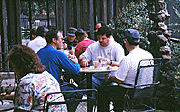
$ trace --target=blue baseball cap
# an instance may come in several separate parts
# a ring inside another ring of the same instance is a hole
[[[138,31],[134,29],[129,29],[125,31],[126,38],[131,40],[134,41],[139,41],[140,40],[140,36],[139,31]]]

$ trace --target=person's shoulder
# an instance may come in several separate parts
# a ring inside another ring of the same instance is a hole
[[[42,44],[47,41],[43,38],[39,36],[37,37],[33,40],[29,42],[32,44]]]
[[[34,77],[36,77],[35,73],[29,73],[27,74],[20,79],[20,85],[23,85],[29,83],[27,84],[33,83],[34,79]]]
[[[96,41],[90,40],[84,40],[78,43],[79,44],[83,44],[94,43]]]
[[[95,43],[97,41],[92,40],[88,40],[89,43]]]
[[[45,56],[50,55],[54,55],[56,53],[56,49],[54,49],[54,48],[50,46],[46,46],[42,48],[37,52],[38,55],[42,55],[44,56],[47,55]]]
[[[111,43],[115,50],[119,50],[124,51],[123,47],[118,43],[114,41],[114,42]]]
[[[43,75],[49,79],[56,80],[49,72],[45,71],[41,74]]]
[[[142,52],[148,55],[152,55],[150,52],[144,49],[140,48],[141,52]]]
[[[32,43],[32,40],[28,42],[27,45],[29,47],[31,47]]]
[[[93,43],[89,46],[99,46],[100,45],[98,41]]]
[[[114,41],[111,43],[115,46],[121,46],[122,48],[121,44],[120,44],[115,41]]]
[[[149,51],[145,50],[144,50],[147,56],[149,56],[149,58],[153,58],[153,56]]]
[[[99,48],[97,47],[100,46],[99,42],[97,42],[99,41],[95,42],[89,45],[88,48],[92,50],[95,49]]]
[[[36,41],[45,41],[45,39],[43,37],[39,36],[34,39]]]

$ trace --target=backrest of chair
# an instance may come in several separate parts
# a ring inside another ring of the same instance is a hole
[[[46,112],[50,111],[48,110],[54,106],[59,108],[58,111],[59,112],[64,112],[63,108],[66,108],[67,107],[67,103],[68,105],[68,107],[73,107],[74,105],[78,104],[75,112],[84,111],[82,112],[87,112],[87,103],[91,104],[91,106],[96,106],[97,104],[97,100],[96,98],[97,94],[97,90],[95,89],[84,89],[80,90],[73,90],[69,91],[57,92],[50,93],[46,95],[44,103],[44,111]],[[59,94],[60,94],[60,96],[64,94],[66,94],[67,93],[72,93],[79,94],[83,94],[83,97],[78,97],[78,94],[77,97],[74,97],[68,98],[65,100],[47,100],[52,97],[54,96],[52,95]],[[94,109],[97,107],[93,107]],[[65,106],[66,106],[66,107],[63,107]]]
[[[145,59],[140,61],[138,67],[137,73],[135,81],[135,85],[134,88],[135,88],[134,92],[133,99],[141,99],[148,98],[152,97],[151,98],[155,96],[156,92],[156,88],[159,83],[158,81],[159,73],[159,68],[162,63],[162,59],[160,58],[156,58],[154,59]]]
[[[158,69],[159,67],[162,63],[162,59],[160,58],[156,58],[152,59],[144,59],[139,62],[138,66],[137,73],[135,81],[135,87],[140,86],[142,87],[141,88],[147,87],[145,86],[141,86],[142,85],[146,85],[154,83],[152,82],[157,82],[158,76],[159,72],[158,74]]]

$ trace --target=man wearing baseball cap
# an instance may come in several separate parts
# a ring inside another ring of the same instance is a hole
[[[69,33],[68,31],[66,38],[65,36],[64,41],[67,45],[67,49],[70,50],[75,47],[76,47],[77,43],[78,43],[76,38],[75,33],[77,30],[76,28],[70,27],[69,29]]]
[[[129,52],[129,54],[123,58],[121,62],[120,61],[120,66],[116,74],[113,76],[110,74],[109,74],[105,76],[106,78],[104,79],[117,83],[119,83],[120,87],[120,89],[115,88],[111,87],[107,87],[103,88],[103,93],[105,97],[104,96],[103,101],[107,104],[109,103],[109,99],[113,96],[114,100],[113,99],[114,111],[121,112],[123,109],[123,101],[124,95],[127,91],[127,89],[132,88],[134,87],[138,64],[140,60],[145,59],[153,59],[153,58],[152,54],[147,51],[144,50],[139,47],[140,39],[140,35],[138,31],[134,29],[129,29],[125,31],[126,41],[126,47]],[[154,73],[150,74],[145,78],[141,77],[143,78],[138,82],[140,85],[143,84],[151,84],[153,80],[153,74]],[[124,85],[123,83],[129,84],[133,86],[130,86]],[[121,100],[122,98],[122,101],[117,101],[117,99]],[[103,107],[105,108],[107,107]],[[106,110],[108,109],[104,109]]]

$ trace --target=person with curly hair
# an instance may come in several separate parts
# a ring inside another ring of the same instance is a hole
[[[17,76],[18,84],[17,82],[17,87],[15,91],[14,100],[15,112],[28,111],[43,111],[43,106],[46,94],[52,92],[60,92],[60,87],[57,81],[51,74],[46,71],[45,70],[45,66],[41,64],[40,60],[36,53],[30,48],[26,46],[22,45],[20,45],[11,49],[8,55],[8,59],[11,64],[13,69]],[[63,112],[67,112],[67,108],[65,104],[63,104],[57,107],[53,106],[49,111],[53,111],[64,110]],[[55,100],[59,101],[64,101],[64,98],[62,94],[60,95],[53,95],[53,97],[48,97],[48,101],[52,101]]]

